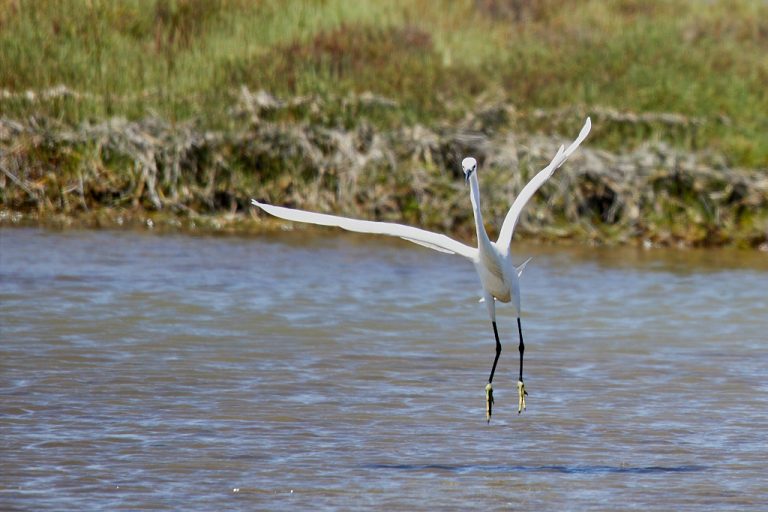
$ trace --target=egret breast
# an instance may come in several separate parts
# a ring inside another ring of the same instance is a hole
[[[484,289],[499,301],[505,303],[511,301],[511,288],[504,278],[502,270],[499,265],[490,265],[478,263],[475,266]]]

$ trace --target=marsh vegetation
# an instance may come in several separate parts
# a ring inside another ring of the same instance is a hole
[[[596,123],[585,155],[538,197],[524,224],[529,234],[608,242],[642,240],[660,243],[760,245],[766,243],[768,142],[768,58],[768,8],[764,2],[676,2],[621,0],[602,2],[467,0],[462,2],[396,1],[392,2],[195,0],[47,1],[1,0],[0,13],[0,179],[3,220],[113,224],[122,218],[179,225],[259,226],[246,207],[250,196],[290,205],[416,223],[461,233],[471,224],[454,173],[463,154],[476,154],[485,169],[490,220],[499,215],[527,177],[590,114]]]

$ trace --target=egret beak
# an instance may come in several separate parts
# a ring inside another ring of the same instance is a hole
[[[470,176],[471,173],[465,173],[465,184],[468,183]]]

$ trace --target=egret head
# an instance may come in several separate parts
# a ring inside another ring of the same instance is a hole
[[[465,181],[468,181],[471,175],[476,171],[477,167],[477,161],[471,157],[467,157],[462,160],[462,169],[465,175]]]

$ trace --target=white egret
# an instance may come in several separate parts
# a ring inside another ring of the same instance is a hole
[[[466,180],[470,185],[470,196],[476,227],[478,248],[471,247],[443,235],[401,224],[360,220],[270,205],[252,200],[252,204],[277,217],[287,220],[329,226],[336,226],[350,231],[395,236],[438,251],[460,255],[472,261],[478,273],[483,289],[483,297],[492,323],[496,346],[496,353],[486,388],[486,420],[490,421],[494,401],[492,382],[502,348],[496,323],[495,300],[505,303],[512,302],[516,312],[519,341],[518,413],[525,409],[525,398],[527,394],[523,379],[523,363],[524,345],[520,318],[521,312],[519,279],[530,258],[517,267],[513,264],[510,246],[515,227],[525,204],[542,185],[567,159],[578,147],[590,132],[591,122],[588,117],[576,140],[567,148],[561,146],[550,163],[527,184],[516,198],[505,218],[496,242],[490,241],[484,226],[481,211],[476,159],[469,157],[464,159],[461,164]]]

